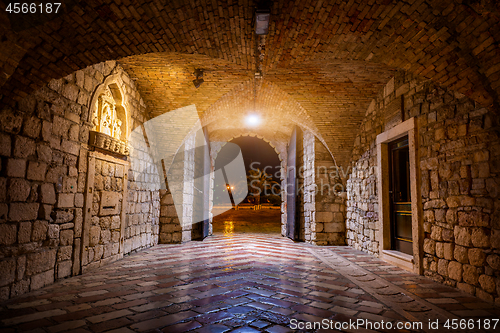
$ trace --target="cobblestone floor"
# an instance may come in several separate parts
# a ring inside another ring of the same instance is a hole
[[[333,327],[343,324],[347,332],[396,331],[376,327],[377,323],[422,322],[423,329],[413,328],[405,331],[456,332],[461,330],[429,329],[427,323],[438,320],[442,324],[448,319],[474,319],[474,329],[490,320],[490,332],[500,331],[500,324],[493,330],[493,319],[500,318],[500,308],[454,289],[396,268],[366,254],[347,247],[318,247],[294,242],[279,236],[251,234],[220,234],[199,242],[191,242],[180,245],[162,245],[128,256],[97,271],[70,278],[0,305],[1,332],[183,332],[248,332],[331,331],[335,330],[295,329],[295,322],[319,322],[326,318]],[[349,321],[370,321],[372,330],[346,325]]]

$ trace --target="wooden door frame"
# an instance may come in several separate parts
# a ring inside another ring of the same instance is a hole
[[[379,254],[381,259],[389,262],[395,265],[419,274],[423,274],[423,238],[422,205],[420,191],[420,174],[418,154],[418,138],[417,119],[413,117],[389,130],[378,135],[376,140],[377,148],[377,182],[379,210],[379,218],[377,224],[377,237],[379,241]],[[412,180],[410,188],[411,198],[412,222],[413,256],[397,251],[391,250],[391,216],[389,190],[389,143],[407,135],[408,139],[410,166],[410,179]]]

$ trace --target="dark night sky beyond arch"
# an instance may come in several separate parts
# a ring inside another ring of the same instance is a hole
[[[276,181],[279,181],[279,176],[276,178],[276,174],[280,169],[280,161],[276,152],[268,143],[261,139],[249,136],[243,136],[234,139],[228,142],[236,144],[240,147],[244,161],[246,172],[251,171],[251,162],[260,162],[260,165],[254,165],[262,170],[267,166],[271,166],[271,168],[266,169],[267,173],[271,174]],[[224,146],[218,155],[215,166],[216,170],[228,162],[222,160],[225,160],[218,157],[225,155],[224,148],[228,146]]]

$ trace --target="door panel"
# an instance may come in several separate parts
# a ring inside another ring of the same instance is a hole
[[[391,209],[391,245],[392,249],[412,255],[413,254],[412,235],[412,221],[410,187],[409,156],[408,137],[403,138],[393,142],[389,145],[390,159],[390,187]]]
[[[288,147],[287,174],[287,184],[286,188],[287,200],[287,236],[293,240],[298,240],[298,227],[296,209],[296,164],[297,132],[297,128],[295,127],[292,133]]]

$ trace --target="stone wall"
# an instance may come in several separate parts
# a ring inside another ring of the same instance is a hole
[[[314,167],[315,151],[315,137],[310,131],[303,129],[297,134],[297,163],[296,176],[298,180],[297,185],[298,201],[296,207],[299,214],[298,220],[300,225],[299,234],[299,240],[311,243],[315,243],[316,239],[316,232],[314,227],[315,223],[315,171]]]
[[[315,244],[320,245],[346,245],[345,210],[345,198],[346,194],[340,177],[339,170],[332,157],[323,144],[316,138],[315,141],[314,157],[315,179],[315,217],[314,230],[316,234],[316,239]]]
[[[378,201],[376,189],[376,177],[375,170],[377,162],[376,148],[372,146],[353,164],[349,180],[347,182],[346,190],[347,194],[346,211],[346,227],[347,231],[346,236],[347,243],[355,248],[369,253],[378,256],[379,250],[379,241],[376,237],[376,232],[377,228],[376,223],[378,219]]]
[[[182,239],[182,230],[179,219],[177,214],[172,195],[169,189],[160,190],[160,228],[159,243],[164,244],[181,243]]]
[[[193,220],[193,208],[195,176],[195,155],[196,131],[187,136],[177,152],[169,169],[167,178],[172,179],[167,189],[162,191],[161,210],[160,214],[161,228],[160,237],[161,243],[178,243],[192,240]]]
[[[125,239],[124,254],[140,249],[158,244],[159,238],[160,192],[162,170],[158,170],[158,165],[153,159],[154,142],[144,140],[144,138],[142,130],[136,130],[130,137],[131,152],[130,157],[130,163],[127,193],[128,198],[127,203],[128,206],[125,219]]]
[[[418,145],[420,172],[420,188],[423,206],[424,252],[424,274],[436,280],[468,292],[486,300],[500,302],[500,202],[499,198],[500,178],[500,141],[497,133],[492,127],[492,113],[463,95],[443,89],[399,72],[386,86],[368,108],[353,150],[352,170],[347,187],[347,234],[348,244],[375,255],[379,253],[376,225],[378,209],[376,178],[377,161],[375,139],[378,134],[402,122],[401,105],[404,105],[404,118],[416,117],[418,126]]]
[[[61,278],[80,273],[83,265],[96,259],[102,250],[102,256],[117,254],[117,226],[116,215],[103,216],[95,215],[94,224],[94,237],[100,239],[93,244],[98,247],[89,262],[88,252],[82,252],[83,238],[90,236],[84,232],[84,210],[88,173],[89,149],[89,131],[92,126],[89,117],[89,105],[93,92],[111,75],[120,75],[123,92],[128,98],[129,130],[134,129],[146,120],[145,107],[133,83],[114,61],[98,64],[73,73],[64,78],[50,81],[48,85],[25,97],[13,107],[5,107],[0,110],[0,155],[2,161],[0,171],[0,272],[0,299],[7,299],[41,287]],[[141,242],[128,246],[128,251],[157,243],[158,223],[154,211],[159,204],[157,189],[152,186],[145,190],[143,184],[152,184],[156,181],[150,177],[139,180],[133,179],[127,183],[133,198],[135,189],[149,191],[149,195],[136,196],[141,203],[142,219],[137,219],[138,228],[123,238],[131,239],[140,234]],[[122,174],[128,171],[111,163],[97,170],[100,177],[108,177],[109,192],[120,193]],[[137,209],[128,213],[132,216],[139,214]],[[125,248],[119,247],[119,253],[126,253]]]

